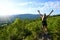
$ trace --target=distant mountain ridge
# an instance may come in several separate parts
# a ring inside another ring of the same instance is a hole
[[[3,17],[4,16],[0,16],[0,24],[3,23],[10,23],[16,19],[17,18],[19,18],[23,20],[26,19],[35,19],[40,17],[40,15],[38,14],[17,14],[19,15],[14,15]]]
[[[1,26],[6,25],[7,25],[15,21],[16,18],[20,18],[22,20],[27,19],[31,20],[32,19],[33,20],[40,17],[40,15],[38,14],[17,14],[19,15],[14,15],[4,16],[0,16],[0,26],[3,25]],[[58,16],[60,16],[60,15],[52,15],[53,17]]]
[[[38,14],[22,14],[18,15],[14,15],[15,18],[26,19],[24,18],[31,19],[35,19],[40,17],[40,15]]]
[[[20,18],[22,20],[27,19],[31,19],[29,20],[39,18],[41,16],[38,14],[16,14],[18,15],[14,15],[6,16],[0,16],[0,24],[3,23],[9,23],[13,22],[16,18]],[[55,16],[60,16],[60,14],[56,15],[52,15]]]

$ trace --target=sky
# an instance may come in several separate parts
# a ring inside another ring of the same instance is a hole
[[[8,15],[21,14],[40,14],[36,11],[39,10],[40,10],[41,14],[47,13],[46,14],[48,15],[51,11],[53,8],[54,12],[50,15],[53,15],[60,14],[60,0],[0,0],[0,15]]]

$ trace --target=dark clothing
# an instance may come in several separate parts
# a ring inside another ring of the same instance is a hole
[[[45,16],[42,22],[42,25],[45,26],[47,26],[47,23],[46,18]]]
[[[45,26],[47,26],[47,22],[46,21],[42,21],[42,25]]]

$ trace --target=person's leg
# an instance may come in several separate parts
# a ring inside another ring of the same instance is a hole
[[[41,35],[42,33],[42,40],[44,36],[44,25],[42,25],[42,29],[41,27],[42,31]]]
[[[49,30],[48,29],[47,26],[44,27],[45,31]]]
[[[45,35],[46,33],[47,35],[47,27],[43,22],[42,27],[42,36],[44,39],[45,37],[44,38]]]
[[[44,31],[43,29],[44,35],[44,40],[47,40],[48,36],[48,32],[47,28],[48,30],[47,26],[44,25]]]
[[[44,25],[42,25],[42,33],[44,36]]]

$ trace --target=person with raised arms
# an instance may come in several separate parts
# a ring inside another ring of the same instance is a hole
[[[47,23],[47,19],[50,15],[53,11],[53,9],[49,14],[49,15],[46,15],[46,13],[42,14],[41,14],[39,10],[37,10],[39,14],[42,19],[42,34],[47,34],[48,32]]]

